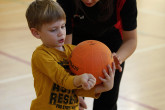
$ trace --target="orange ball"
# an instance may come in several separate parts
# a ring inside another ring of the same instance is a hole
[[[107,65],[110,64],[112,68],[112,65],[113,59],[111,51],[105,44],[99,41],[93,40],[87,40],[78,44],[73,50],[70,58],[69,65],[71,72],[77,75],[80,75],[84,73],[91,73],[96,79],[96,85],[102,83],[102,82],[99,78],[99,76],[103,78],[105,78],[103,71],[104,68],[108,73],[108,70]]]

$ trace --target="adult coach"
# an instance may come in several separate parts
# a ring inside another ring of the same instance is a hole
[[[102,94],[100,98],[96,100],[94,100],[94,106],[93,110],[117,110],[117,101],[119,92],[119,88],[122,75],[124,67],[124,63],[127,58],[135,51],[137,43],[137,11],[136,0],[57,0],[57,1],[63,8],[66,14],[67,20],[66,26],[67,32],[66,43],[71,43],[75,45],[85,40],[96,40],[100,41],[104,43],[110,48],[113,53],[116,65],[117,70],[115,76],[114,86],[113,89],[107,92],[103,93]],[[120,63],[122,68],[121,70],[120,65]]]

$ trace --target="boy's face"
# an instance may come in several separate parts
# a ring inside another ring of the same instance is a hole
[[[59,48],[63,46],[65,40],[66,34],[66,30],[65,25],[66,21],[64,20],[58,20],[58,21],[46,24],[43,24],[40,31],[38,33],[40,36],[40,38],[45,46],[52,48]]]

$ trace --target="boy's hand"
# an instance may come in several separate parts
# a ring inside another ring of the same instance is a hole
[[[122,67],[120,65],[122,62],[120,59],[119,55],[118,57],[116,53],[113,53],[113,58],[115,63],[116,69],[118,69],[120,73],[122,71]]]
[[[115,65],[113,61],[113,66],[111,69],[110,65],[107,66],[108,70],[108,74],[104,68],[103,72],[105,76],[105,79],[101,77],[99,77],[100,79],[103,83],[96,86],[95,92],[96,94],[99,93],[108,91],[112,89],[114,84],[115,70],[115,68],[116,70]]]
[[[91,74],[85,73],[81,75],[77,75],[74,80],[74,83],[76,87],[82,86],[81,87],[85,90],[89,90],[94,87],[96,83],[96,78]]]
[[[83,98],[84,97],[79,96],[78,99],[79,97],[79,110],[82,110],[87,109],[87,106]]]
[[[80,80],[81,80],[80,84],[81,83],[83,89],[85,90],[89,90],[95,86],[96,82],[96,78],[91,74],[83,73],[85,74],[79,75],[81,76]]]

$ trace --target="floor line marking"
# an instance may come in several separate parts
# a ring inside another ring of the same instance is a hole
[[[159,44],[161,45],[152,46],[147,48],[139,49],[135,50],[134,54],[145,52],[151,51],[157,49],[164,48],[165,46],[165,44]],[[25,64],[30,65],[30,62],[24,60],[20,58],[9,54],[4,52],[0,51],[0,54],[10,58],[16,60]]]
[[[146,108],[150,110],[158,110],[158,109],[145,104],[139,102],[131,99],[125,98],[127,97],[120,96],[119,95],[120,99],[126,100],[125,101],[133,103],[142,107]]]
[[[140,49],[135,51],[135,55],[137,53],[140,53],[154,50],[155,49],[164,48],[165,46],[165,44],[160,44],[162,45],[153,46],[148,48]],[[0,51],[0,54],[10,58],[16,60],[25,64],[30,65],[30,62],[24,60],[19,58],[20,57],[13,56],[4,52]],[[30,75],[22,75],[24,76],[20,76],[12,78],[1,80],[0,79],[0,83],[5,83],[13,81],[16,81],[18,79],[19,81],[22,77],[22,79],[30,77],[32,75],[28,76]]]
[[[11,82],[20,80],[32,77],[32,73],[28,73],[30,74],[18,76],[5,79],[1,80],[0,79],[0,84],[8,83]]]
[[[15,60],[23,63],[28,65],[32,64],[28,61],[24,60],[20,58],[9,54],[4,52],[0,51],[0,54],[6,56],[7,57]]]

